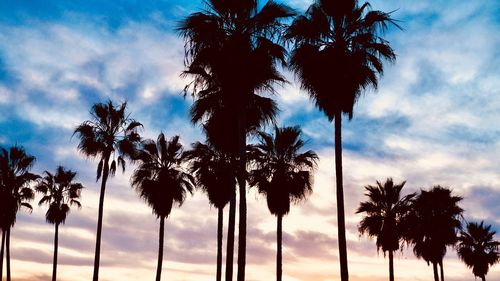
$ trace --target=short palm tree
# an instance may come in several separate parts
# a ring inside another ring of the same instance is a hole
[[[423,258],[428,264],[432,262],[435,281],[439,281],[438,270],[438,264],[441,272],[441,281],[444,281],[443,259],[446,253],[446,247],[455,245],[457,241],[457,232],[461,227],[460,219],[462,215],[463,210],[458,204],[462,199],[462,197],[452,195],[452,190],[437,185],[428,191],[422,190],[413,201],[412,208],[407,220],[408,231],[405,235],[405,239],[413,245],[414,254],[419,258]]]
[[[39,177],[29,171],[35,162],[35,157],[27,154],[23,147],[15,145],[7,149],[0,146],[0,183],[1,195],[6,197],[1,199],[5,205],[1,207],[2,215],[2,240],[5,239],[6,265],[6,273],[7,281],[11,281],[10,260],[10,229],[14,226],[18,209],[23,207],[31,211],[32,207],[29,203],[34,197],[34,193],[30,185]]]
[[[99,162],[97,169],[97,182],[102,176],[100,192],[98,217],[93,277],[93,281],[97,281],[99,273],[101,237],[103,214],[104,199],[107,180],[109,175],[114,175],[116,171],[117,166],[121,166],[123,171],[125,170],[125,157],[133,151],[136,144],[140,141],[140,137],[136,130],[143,125],[138,122],[130,118],[126,111],[127,102],[125,102],[118,106],[115,106],[110,99],[107,103],[97,103],[93,105],[90,112],[92,119],[84,122],[76,128],[74,132],[79,138],[78,149],[86,156],[92,158],[97,158]],[[116,153],[118,155],[115,159]]]
[[[394,281],[393,253],[398,250],[401,242],[403,241],[405,220],[411,210],[411,201],[416,194],[414,193],[401,197],[401,191],[406,182],[404,181],[399,184],[395,184],[391,178],[388,178],[384,184],[378,181],[376,182],[376,186],[370,185],[365,186],[367,201],[361,203],[356,213],[364,213],[365,215],[362,219],[359,225],[359,233],[366,234],[371,237],[376,237],[376,242],[377,250],[381,249],[384,253],[389,252],[389,280]]]
[[[141,142],[141,146],[134,154],[133,160],[138,162],[138,166],[131,178],[132,185],[152,209],[153,213],[160,219],[158,260],[156,278],[157,281],[161,280],[162,263],[163,257],[164,229],[165,220],[169,215],[174,204],[182,205],[188,192],[192,193],[195,181],[191,174],[182,167],[186,160],[182,153],[182,146],[179,140],[179,136],[175,136],[167,142],[163,133],[161,133],[156,142],[152,140],[145,140]]]
[[[291,202],[296,203],[305,199],[308,194],[312,192],[312,172],[315,168],[318,157],[313,151],[300,152],[304,144],[299,127],[287,127],[281,128],[275,127],[274,136],[263,132],[258,133],[260,140],[258,144],[250,147],[249,156],[255,167],[249,174],[249,182],[251,186],[256,186],[260,192],[266,196],[268,207],[271,213],[277,217],[277,249],[276,272],[276,281],[282,281],[282,219],[290,210],[290,206]]]
[[[388,42],[380,36],[389,24],[395,24],[388,13],[370,10],[370,4],[358,5],[358,1],[340,1],[316,0],[308,9],[305,15],[299,16],[295,19],[289,28],[286,37],[294,42],[295,47],[291,54],[290,65],[302,87],[309,95],[319,109],[324,112],[330,121],[334,120],[335,136],[335,162],[337,197],[337,210],[340,268],[342,281],[348,281],[347,247],[346,247],[342,168],[342,146],[341,142],[342,114],[352,118],[354,105],[364,90],[370,87],[376,88],[378,84],[378,78],[383,72],[383,60],[394,61],[396,57]]]
[[[491,225],[484,225],[483,221],[480,223],[467,223],[466,230],[460,231],[460,234],[458,238],[457,249],[459,258],[470,268],[472,268],[473,274],[485,281],[485,277],[489,270],[489,267],[500,262],[500,254],[499,249],[500,245],[499,241],[494,240],[494,236],[496,232],[491,230]]]
[[[226,154],[216,149],[213,145],[197,142],[192,145],[192,150],[186,152],[185,155],[190,161],[190,166],[191,172],[195,175],[197,187],[201,188],[207,195],[210,203],[218,209],[217,247],[217,263],[216,280],[220,281],[222,277],[222,252],[223,230],[223,209],[235,195],[236,181],[236,170],[232,164],[230,157]]]
[[[79,201],[82,187],[83,188],[82,184],[74,182],[77,173],[60,166],[58,166],[55,175],[45,170],[45,175],[42,180],[36,185],[36,190],[44,195],[39,202],[39,205],[47,204],[49,207],[46,213],[46,220],[47,222],[55,225],[54,244],[53,270],[52,277],[52,281],[56,281],[57,269],[58,245],[58,240],[59,224],[64,224],[67,216],[70,210],[70,205],[75,205],[81,209],[81,205]]]
[[[255,0],[226,1],[214,0],[205,0],[207,9],[202,12],[193,13],[182,22],[179,29],[186,42],[186,60],[188,68],[186,73],[194,77],[194,87],[193,94],[198,101],[203,101],[204,105],[201,117],[212,121],[212,125],[224,121],[228,129],[225,135],[230,141],[230,146],[237,151],[235,158],[238,162],[239,210],[238,267],[238,281],[243,281],[245,277],[246,251],[246,136],[250,127],[251,111],[256,112],[259,120],[270,121],[274,115],[272,110],[274,103],[269,99],[260,96],[256,93],[267,91],[274,92],[273,86],[275,82],[284,82],[285,80],[277,70],[277,62],[284,62],[285,49],[276,42],[283,29],[282,20],[295,14],[287,6],[270,1],[262,6]],[[226,269],[226,280],[232,280],[232,265]],[[263,102],[270,106],[255,110],[259,103]],[[197,122],[201,120],[192,119]]]

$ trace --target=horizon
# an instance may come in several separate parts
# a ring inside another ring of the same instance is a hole
[[[90,118],[89,110],[94,103],[110,100],[116,103],[127,101],[130,116],[143,124],[142,137],[155,139],[161,131],[169,138],[178,134],[186,150],[192,142],[205,140],[200,127],[190,124],[188,110],[194,99],[181,93],[190,80],[179,77],[184,68],[184,42],[174,29],[182,18],[203,8],[202,1],[142,1],[124,0],[102,3],[98,1],[24,1],[6,0],[0,4],[0,146],[21,145],[37,159],[32,172],[55,171],[58,164],[77,172],[77,182],[83,183],[81,211],[73,207],[65,223],[60,227],[58,277],[62,280],[87,280],[91,279],[100,182],[95,181],[97,163],[77,151],[78,138],[71,136],[77,125]],[[397,54],[396,63],[386,65],[378,89],[365,92],[355,106],[353,120],[343,123],[344,193],[350,280],[388,280],[388,260],[376,247],[374,239],[359,235],[357,227],[362,215],[354,214],[360,202],[365,200],[363,187],[392,177],[396,183],[407,181],[403,195],[440,185],[450,187],[454,194],[464,198],[461,203],[466,221],[483,222],[500,232],[500,127],[500,4],[493,1],[377,1],[370,1],[373,10],[390,11],[404,30],[390,27],[384,35]],[[301,126],[306,141],[305,150],[313,149],[319,156],[319,164],[314,176],[313,194],[305,202],[292,206],[290,212],[283,220],[283,279],[289,281],[325,281],[340,280],[338,257],[334,165],[333,125],[298,86],[292,74],[285,70],[289,84],[275,87],[278,94],[273,96],[280,109],[277,126]],[[127,170],[109,179],[105,198],[100,274],[101,280],[151,280],[155,273],[159,223],[149,208],[130,186],[129,179],[135,165],[127,163]],[[174,207],[165,224],[165,245],[162,274],[165,279],[179,281],[210,280],[215,275],[217,210],[209,205],[205,194],[195,191],[180,208]],[[40,194],[32,202],[34,212],[19,211],[11,236],[12,280],[50,280],[52,265],[53,225],[45,222],[46,207],[37,205]],[[247,196],[247,281],[275,279],[276,218],[268,212],[265,198],[250,187]],[[432,280],[432,266],[415,257],[410,247],[395,253],[395,275],[398,280]],[[444,262],[445,274],[448,281],[464,281],[473,278],[472,270],[459,260],[454,249],[448,247]],[[306,0],[281,1],[303,13],[311,1]],[[487,280],[500,280],[500,265],[490,267]],[[224,223],[229,216],[227,206],[224,210]]]

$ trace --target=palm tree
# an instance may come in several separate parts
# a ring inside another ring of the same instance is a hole
[[[233,128],[228,130],[230,142],[237,152],[238,168],[238,182],[240,198],[239,205],[238,275],[238,281],[243,281],[245,277],[246,249],[246,165],[245,153],[247,132],[251,127],[249,110],[258,113],[259,121],[270,121],[274,112],[264,110],[273,109],[274,103],[269,99],[259,96],[256,92],[273,91],[273,83],[286,81],[277,70],[277,62],[284,62],[285,51],[283,47],[275,43],[284,28],[280,21],[294,15],[293,11],[286,6],[269,1],[260,9],[257,0],[222,1],[218,0],[206,0],[207,9],[190,15],[180,25],[179,30],[185,39],[186,59],[188,69],[185,73],[193,76],[193,96],[204,105],[200,118],[192,118],[197,122],[223,116],[231,118],[216,118],[211,121],[222,120],[231,122],[225,126]],[[226,280],[232,280],[232,266],[226,272]],[[265,103],[270,106],[255,110],[255,106],[261,103]]]
[[[10,229],[15,225],[17,211],[22,207],[31,211],[32,207],[28,202],[34,199],[34,192],[29,185],[39,177],[29,171],[35,162],[35,157],[27,154],[23,147],[15,145],[7,149],[0,146],[0,188],[2,191],[2,205],[5,204],[2,208],[2,219],[1,223],[3,240],[5,239],[6,264],[6,269],[7,281],[11,281],[10,262]]]
[[[54,246],[53,268],[52,281],[56,281],[57,269],[58,241],[59,224],[64,224],[67,216],[70,210],[70,205],[75,205],[79,208],[81,208],[81,203],[77,200],[80,198],[81,190],[83,187],[81,183],[75,183],[76,172],[68,170],[61,166],[58,166],[55,175],[45,170],[45,177],[36,185],[36,190],[44,195],[39,202],[39,205],[47,204],[49,207],[46,213],[46,220],[47,222],[55,225]]]
[[[121,166],[123,171],[125,170],[125,157],[133,151],[135,145],[140,139],[137,129],[142,126],[140,123],[130,118],[126,111],[127,102],[125,102],[118,106],[115,106],[110,99],[107,103],[97,103],[93,105],[90,112],[92,119],[84,122],[75,129],[74,134],[77,134],[80,140],[78,148],[85,156],[92,158],[97,158],[99,162],[97,169],[97,182],[102,176],[100,192],[96,241],[93,277],[94,281],[98,281],[100,258],[100,252],[103,212],[104,200],[106,185],[109,175],[114,176],[117,166]],[[115,153],[119,156],[115,160]]]
[[[487,279],[485,277],[488,272],[490,266],[500,262],[500,254],[499,250],[500,242],[493,239],[496,232],[491,230],[491,225],[484,225],[482,220],[481,223],[467,223],[466,230],[464,231],[460,231],[460,235],[458,238],[457,252],[459,257],[467,266],[472,269],[474,275],[481,278],[484,281]]]
[[[236,176],[236,172],[232,164],[229,156],[216,149],[210,143],[204,144],[197,142],[192,145],[192,150],[185,152],[187,159],[191,160],[190,165],[191,172],[196,176],[196,184],[207,194],[210,204],[218,208],[217,248],[217,263],[216,280],[221,281],[222,275],[222,253],[223,231],[223,209],[231,199],[235,197]]]
[[[393,252],[398,250],[400,244],[404,237],[404,230],[405,220],[408,214],[411,210],[411,201],[416,194],[414,193],[401,197],[401,191],[406,182],[404,181],[399,184],[394,184],[392,178],[388,178],[384,184],[378,181],[376,186],[369,185],[365,186],[367,201],[361,203],[356,213],[366,213],[359,225],[359,233],[366,234],[371,237],[376,237],[376,242],[377,250],[383,249],[384,254],[389,251],[389,280],[394,281]]]
[[[271,213],[277,217],[277,249],[276,272],[276,281],[282,281],[282,219],[284,215],[288,214],[291,202],[296,203],[305,199],[308,194],[312,192],[312,172],[319,157],[311,150],[301,153],[300,151],[305,142],[301,139],[301,131],[299,127],[287,127],[281,128],[275,127],[275,131],[273,136],[264,132],[259,132],[260,142],[256,145],[251,147],[249,153],[249,157],[255,165],[255,169],[250,172],[249,177],[249,182],[251,186],[256,186],[260,192],[266,196],[268,207]]]
[[[141,142],[141,146],[134,154],[133,160],[139,163],[131,178],[132,185],[152,209],[153,213],[160,219],[158,259],[156,278],[157,281],[161,280],[161,275],[163,255],[164,231],[165,220],[170,214],[173,204],[175,203],[181,206],[185,199],[187,191],[192,193],[195,179],[181,166],[185,163],[186,159],[182,154],[182,146],[179,140],[179,136],[174,136],[168,142],[162,132],[156,142],[152,140],[145,140]]]
[[[433,263],[434,277],[435,281],[439,281],[438,270],[438,264],[441,272],[441,281],[444,281],[443,259],[446,253],[446,247],[454,245],[457,240],[457,230],[461,228],[460,216],[464,210],[457,205],[463,198],[459,196],[453,196],[451,190],[437,185],[428,191],[422,190],[413,201],[412,206],[412,210],[408,216],[407,225],[408,232],[405,235],[405,239],[412,244],[414,253],[419,258],[423,258],[428,264]]]
[[[341,277],[342,281],[348,281],[348,269],[345,230],[345,223],[342,169],[341,118],[344,113],[351,119],[353,115],[353,108],[364,89],[371,87],[376,88],[378,84],[378,78],[383,72],[383,60],[394,61],[396,57],[388,42],[380,36],[389,24],[397,24],[390,18],[390,14],[379,11],[372,11],[369,4],[358,5],[358,1],[339,1],[317,0],[309,7],[305,15],[299,16],[295,19],[289,28],[286,37],[294,42],[295,47],[291,54],[290,65],[302,87],[306,91],[319,109],[324,112],[330,121],[334,120],[335,136],[335,161],[339,250]]]

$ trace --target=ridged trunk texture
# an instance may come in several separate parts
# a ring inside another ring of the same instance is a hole
[[[59,223],[56,223],[55,226],[54,245],[53,267],[52,277],[52,281],[56,281],[57,279],[57,269],[58,251],[58,237]]]
[[[164,233],[165,217],[161,215],[160,219],[159,238],[159,242],[158,257],[157,266],[156,281],[160,281],[161,280],[162,266],[163,257],[164,241]]]
[[[236,201],[235,194],[234,193],[231,199],[230,198],[229,211],[228,228],[227,241],[226,264],[226,270],[225,281],[232,281],[233,275],[233,268],[234,246],[235,225]]]
[[[344,204],[343,187],[342,160],[342,144],[341,131],[342,127],[341,114],[342,114],[339,110],[335,115],[334,121],[335,125],[335,160],[336,182],[337,208],[338,232],[340,265],[341,275],[341,281],[348,281],[349,278],[348,273],[347,246],[346,247],[345,218]]]
[[[106,156],[104,162],[102,178],[101,184],[99,204],[98,217],[98,221],[96,237],[95,257],[94,260],[93,281],[98,281],[100,260],[101,235],[102,231],[103,209],[106,184],[108,178],[109,172],[109,156]]]
[[[282,279],[282,216],[278,214],[277,219],[277,249],[276,270],[276,279],[277,281],[281,281]]]
[[[218,218],[217,239],[217,266],[216,277],[216,281],[221,281],[222,273],[222,254],[223,234],[223,208],[218,208]]]

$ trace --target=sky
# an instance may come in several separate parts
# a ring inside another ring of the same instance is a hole
[[[84,185],[81,210],[73,209],[60,229],[58,277],[62,280],[90,280],[92,273],[99,186],[95,180],[97,163],[77,152],[77,138],[71,136],[77,125],[90,118],[89,111],[93,104],[111,99],[116,102],[128,101],[130,116],[144,124],[143,137],[155,139],[161,131],[168,137],[179,134],[186,149],[193,142],[204,139],[200,129],[189,122],[188,111],[193,99],[182,95],[182,90],[189,81],[179,76],[183,69],[184,43],[175,31],[179,20],[204,7],[201,0],[101,1],[80,1],[2,0],[0,4],[0,146],[19,144],[37,158],[33,172],[54,171],[59,164],[78,172],[77,180]],[[387,66],[377,91],[367,90],[357,104],[352,121],[343,123],[343,155],[348,255],[351,280],[388,280],[388,260],[376,248],[374,240],[358,234],[357,227],[361,217],[354,212],[365,198],[363,186],[392,177],[397,182],[406,181],[404,194],[439,185],[450,187],[455,195],[463,197],[464,218],[468,221],[483,221],[500,230],[500,19],[500,2],[493,0],[462,1],[454,0],[372,0],[373,9],[389,11],[404,29],[389,28],[385,36],[397,54],[397,62]],[[335,192],[333,126],[298,87],[292,74],[285,72],[291,83],[277,89],[276,99],[281,110],[277,120],[280,126],[300,125],[307,140],[306,148],[315,150],[321,159],[314,180],[314,191],[307,201],[294,206],[283,221],[283,279],[287,281],[328,281],[339,280]],[[105,200],[100,273],[101,280],[149,280],[155,277],[159,222],[128,183],[134,167],[129,165],[125,174],[119,173],[108,181]],[[206,196],[196,191],[180,208],[174,208],[166,223],[163,279],[175,281],[213,280],[215,275],[217,210],[209,205]],[[33,213],[19,211],[12,233],[11,251],[13,280],[50,280],[52,265],[53,225],[45,223],[45,206],[38,207],[36,196]],[[248,192],[247,281],[271,280],[275,277],[276,219],[267,211],[266,200],[251,188]],[[414,256],[411,248],[405,248],[395,255],[395,275],[398,280],[432,280],[432,267]],[[457,257],[450,247],[444,260],[445,274],[450,281],[472,280],[473,274]],[[306,9],[311,0],[283,1],[300,12]],[[488,280],[500,280],[500,265],[490,269]]]

